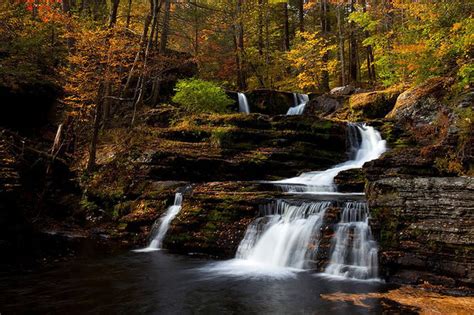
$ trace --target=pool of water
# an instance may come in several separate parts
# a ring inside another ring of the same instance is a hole
[[[379,292],[386,290],[386,285],[378,282],[362,282],[326,279],[309,272],[292,272],[286,277],[275,277],[238,274],[212,273],[214,261],[184,256],[171,255],[163,251],[145,253],[126,253],[104,258],[83,258],[56,265],[41,271],[17,274],[5,273],[0,274],[0,314],[25,313],[52,313],[137,314],[319,314],[369,314],[382,312],[380,302],[376,300],[369,300],[366,307],[356,306],[351,303],[328,301],[320,298],[320,294],[340,292],[353,293]]]

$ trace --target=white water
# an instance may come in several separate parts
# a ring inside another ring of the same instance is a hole
[[[152,228],[151,236],[149,244],[146,248],[135,250],[135,252],[146,252],[160,250],[162,247],[162,243],[167,232],[169,228],[171,222],[177,215],[180,211],[182,207],[183,197],[181,193],[176,193],[175,195],[174,204],[168,208],[164,215],[157,220],[154,224]]]
[[[316,256],[319,246],[320,233],[326,209],[332,204],[327,201],[309,201],[296,205],[280,200],[265,210],[265,215],[256,219],[249,225],[237,251],[235,259],[214,264],[203,270],[215,273],[243,277],[253,277],[268,276],[280,278],[294,276],[295,271],[307,269]],[[345,206],[334,236],[330,262],[325,271],[326,276],[348,279],[365,279],[374,280],[377,276],[377,246],[371,235],[371,231],[368,222],[368,209],[365,202],[347,202]],[[322,172],[308,172],[296,177],[276,182],[280,186],[290,192],[307,192],[318,194],[338,194],[333,178],[341,171],[363,167],[366,162],[376,159],[386,151],[386,143],[375,129],[365,125],[349,124],[348,138],[352,159]]]
[[[250,113],[250,109],[249,107],[247,98],[245,94],[239,92],[238,94],[239,112],[248,114]]]
[[[325,275],[362,280],[373,280],[377,278],[378,270],[377,243],[373,240],[369,222],[369,212],[366,202],[348,202],[345,206],[339,223],[337,226],[335,235],[332,241],[332,248],[330,261],[325,270]]]
[[[309,263],[314,259],[319,246],[320,230],[325,212],[332,203],[327,201],[307,202],[292,204],[282,200],[278,200],[264,208],[263,215],[252,222],[248,227],[244,237],[237,250],[236,259],[216,264],[211,267],[213,272],[217,272],[221,274],[240,276],[260,276],[285,277],[309,267]]]
[[[354,157],[350,160],[324,171],[316,171],[304,173],[299,176],[274,182],[287,192],[310,192],[314,193],[333,192],[337,191],[334,182],[334,178],[342,171],[353,169],[360,168],[367,162],[377,159],[386,151],[386,141],[382,139],[380,133],[370,126],[355,124],[349,124],[349,141],[351,145],[351,151]],[[361,138],[359,144],[359,137]]]
[[[293,93],[294,101],[294,106],[289,108],[289,109],[286,115],[302,115],[304,111],[306,105],[309,101],[309,96],[306,94],[301,94]]]

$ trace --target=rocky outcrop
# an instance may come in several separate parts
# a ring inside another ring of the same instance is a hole
[[[330,95],[331,95],[335,97],[347,96],[353,94],[356,90],[354,86],[350,85],[344,85],[346,86],[336,87],[332,89],[331,88]]]
[[[401,92],[396,88],[390,88],[392,89],[362,93],[354,94],[350,97],[349,102],[349,106],[353,116],[359,119],[371,119],[382,118],[386,116],[393,108],[398,97]]]
[[[295,106],[294,101],[293,93],[264,89],[258,89],[247,93],[246,94],[250,108],[250,112],[254,113],[258,113],[270,115],[285,115],[290,107]]]
[[[197,254],[220,258],[229,258],[234,257],[238,246],[243,237],[248,225],[256,218],[259,212],[259,207],[267,203],[273,198],[282,194],[276,190],[264,190],[258,183],[248,182],[211,182],[194,185],[192,193],[184,197],[183,208],[172,224],[164,241],[164,246],[171,251],[188,254]]]
[[[234,115],[203,115],[187,118],[177,122],[172,127],[166,128],[153,127],[143,130],[141,135],[136,135],[134,139],[142,139],[133,146],[124,146],[123,151],[117,147],[113,148],[114,153],[110,153],[111,147],[107,146],[101,147],[98,154],[99,162],[103,161],[104,173],[113,169],[116,174],[123,172],[118,165],[128,164],[136,175],[158,181],[173,180],[196,182],[222,180],[259,180],[295,176],[301,171],[323,169],[346,159],[345,148],[345,124],[306,117],[269,116],[256,114],[245,115],[236,114]],[[112,162],[107,156],[113,155]]]
[[[323,95],[312,98],[305,107],[304,115],[315,116],[325,116],[329,115],[333,113],[337,110],[342,108],[343,104],[342,100],[331,97],[327,95]]]
[[[425,124],[435,120],[438,111],[445,107],[445,103],[442,98],[448,91],[454,80],[451,78],[438,77],[426,80],[423,84],[414,87],[406,91],[399,95],[392,111],[387,114],[386,118],[401,121],[407,121]]]
[[[380,244],[380,258],[383,269],[383,276],[392,281],[415,283],[430,282],[434,284],[455,285],[474,285],[474,209],[474,179],[469,177],[432,177],[419,176],[410,178],[402,177],[383,177],[368,183],[367,194],[373,219],[372,223],[374,232]]]
[[[421,283],[426,282],[449,286],[474,286],[474,235],[472,227],[474,223],[474,183],[472,173],[472,120],[466,118],[470,112],[460,105],[466,96],[455,98],[448,92],[451,78],[434,78],[401,94],[398,98],[394,109],[387,115],[391,121],[383,123],[380,128],[392,149],[379,159],[366,164],[364,170],[367,180],[366,191],[372,218],[374,236],[379,242],[380,260],[382,275],[390,281],[409,283]]]

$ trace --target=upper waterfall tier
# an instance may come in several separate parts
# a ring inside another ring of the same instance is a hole
[[[247,98],[245,94],[239,92],[238,94],[239,112],[248,114],[250,113],[250,109],[249,107]]]
[[[306,105],[309,101],[309,96],[306,94],[301,94],[293,93],[294,101],[294,106],[288,109],[287,115],[302,115],[304,111]]]
[[[274,182],[287,192],[307,192],[314,193],[335,192],[336,188],[334,182],[334,178],[342,171],[353,169],[360,168],[367,162],[371,161],[380,157],[386,150],[386,141],[382,139],[380,133],[372,127],[361,124],[348,124],[348,139],[350,146],[350,150],[351,160],[344,162],[324,171],[315,171],[304,173],[297,177],[290,178]]]

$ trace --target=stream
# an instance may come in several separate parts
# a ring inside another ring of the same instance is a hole
[[[249,277],[213,275],[204,270],[217,262],[204,259],[169,254],[165,251],[155,251],[148,253],[136,253],[130,252],[108,257],[99,257],[79,258],[72,262],[65,262],[40,272],[15,274],[0,274],[0,310],[1,314],[26,313],[73,313],[126,314],[135,313],[158,314],[295,314],[309,313],[314,314],[365,314],[380,313],[382,306],[378,300],[371,300],[367,302],[368,307],[355,306],[351,303],[326,301],[320,298],[320,294],[340,292],[353,293],[379,292],[387,289],[387,285],[379,282],[366,282],[346,280],[332,280],[317,276],[310,272],[299,272],[283,279],[261,277]]]

